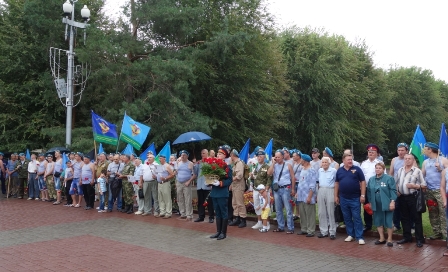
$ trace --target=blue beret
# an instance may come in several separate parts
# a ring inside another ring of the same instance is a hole
[[[231,151],[231,147],[228,145],[226,144],[221,147],[225,149],[229,152]]]
[[[45,156],[45,154],[43,153],[39,153],[38,156],[40,157],[41,156]]]
[[[262,155],[266,155],[265,151],[259,150],[261,151],[259,151],[255,154],[258,156]]]
[[[437,144],[430,142],[426,142],[424,146],[429,148],[438,149],[439,149],[439,146]]]
[[[306,161],[309,162],[313,159],[307,154],[301,154],[301,158]]]
[[[164,154],[160,154],[157,156],[165,158],[166,160],[166,156]]]
[[[333,153],[332,153],[331,149],[330,149],[327,147],[325,147],[325,152],[331,157],[333,157]]]
[[[370,151],[371,150],[379,152],[380,149],[379,148],[376,144],[369,144],[370,145],[367,145],[366,149],[368,150],[366,151]]]
[[[302,154],[300,150],[294,149],[292,153],[292,154],[296,153],[298,156],[302,156],[300,155]]]
[[[4,153],[0,152],[0,156],[4,156]]]
[[[235,149],[234,149],[230,152],[236,156],[239,156],[239,152]]]
[[[280,149],[277,149],[275,153],[279,152],[282,156],[284,155],[284,151]]]
[[[19,154],[15,152],[11,155],[17,155]]]
[[[397,143],[397,148],[404,147],[405,147],[407,151],[409,148],[409,146],[405,143],[399,143],[398,145]]]
[[[260,146],[256,146],[258,147],[255,147],[254,152],[256,154],[257,154],[261,147]]]
[[[25,156],[25,154],[23,153],[19,153],[19,156]]]
[[[179,153],[179,156],[183,154],[187,154],[185,155],[189,156],[189,152],[185,150],[181,150]]]

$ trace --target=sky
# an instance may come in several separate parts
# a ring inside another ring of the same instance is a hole
[[[265,0],[270,12],[275,16],[278,29],[294,25],[301,27],[322,28],[332,34],[342,35],[348,40],[354,42],[363,39],[373,54],[373,59],[376,66],[387,69],[393,66],[402,66],[406,67],[415,66],[425,69],[432,70],[436,79],[441,79],[448,83],[448,37],[446,13],[448,12],[448,0],[429,0],[425,1],[407,0],[379,0],[373,1],[360,0]],[[107,0],[111,10],[118,12],[120,7],[128,0]]]

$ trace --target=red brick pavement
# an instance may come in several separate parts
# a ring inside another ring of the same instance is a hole
[[[425,245],[421,248],[417,248],[414,243],[400,246],[395,243],[393,249],[382,245],[378,246],[374,245],[375,238],[366,238],[366,245],[361,246],[354,242],[344,243],[345,235],[338,234],[337,239],[332,241],[327,238],[320,239],[316,237],[308,238],[301,236],[270,232],[263,234],[250,228],[251,224],[247,228],[239,229],[235,227],[229,227],[227,236],[305,249],[345,256],[377,261],[416,268],[429,271],[448,271],[448,257],[442,257],[447,248],[441,246]],[[60,206],[54,206],[50,204],[36,201],[16,200],[0,201],[0,212],[1,216],[0,231],[21,228],[27,228],[61,223],[76,222],[111,217],[117,217],[157,224],[209,233],[215,233],[215,224],[189,222],[177,220],[177,215],[170,219],[156,218],[152,216],[138,216],[133,214],[129,215],[117,212],[107,213],[98,213],[94,210],[86,211],[82,208],[77,209]]]
[[[87,235],[65,239],[61,239],[45,242],[39,242],[5,248],[0,250],[0,271],[46,271],[130,271],[134,272],[145,271],[240,271],[227,267],[199,260],[127,244]],[[66,250],[61,249],[62,244]]]

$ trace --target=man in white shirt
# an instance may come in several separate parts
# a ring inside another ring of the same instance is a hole
[[[39,198],[39,194],[40,194],[37,176],[37,165],[36,156],[37,155],[33,154],[31,156],[31,160],[28,164],[28,200],[36,199],[37,201]]]
[[[366,187],[368,183],[370,178],[376,175],[375,170],[375,165],[379,162],[380,162],[377,158],[379,152],[379,148],[377,145],[373,144],[368,144],[367,147],[368,155],[368,159],[362,162],[361,167],[362,170],[365,177],[366,185]],[[368,231],[371,230],[372,226],[372,215],[368,214],[364,209],[364,221],[365,225],[364,227],[364,231]],[[364,205],[365,204],[369,203],[369,200],[366,195],[365,201]]]
[[[157,179],[156,172],[156,165],[158,165],[153,154],[148,152],[147,159],[143,165],[142,165],[140,178],[139,187],[143,189],[144,197],[143,201],[139,198],[139,210],[134,214],[141,215],[150,215],[153,208],[154,216],[159,217],[158,189]],[[152,207],[152,201],[154,198],[154,204]]]

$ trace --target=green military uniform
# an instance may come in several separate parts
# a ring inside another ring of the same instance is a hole
[[[16,168],[18,164],[19,166],[18,172],[19,180],[18,188],[19,192],[19,196],[22,197],[24,196],[24,188],[26,183],[27,185],[28,175],[28,167],[29,161],[25,159],[22,165],[22,161],[18,160],[16,166]]]
[[[134,175],[135,167],[132,163],[133,162],[128,162],[124,167],[122,171],[121,175],[126,175],[126,177],[122,177],[122,183],[124,203],[126,205],[133,205],[133,200],[132,196],[134,195],[133,183],[129,182],[127,176],[133,176]]]
[[[259,164],[258,163],[254,165],[254,167],[253,174],[255,178],[253,181],[253,188],[255,188],[259,185],[262,184],[268,187],[271,187],[272,181],[272,176],[268,176],[267,172],[269,168],[269,164],[265,163],[257,170]]]

